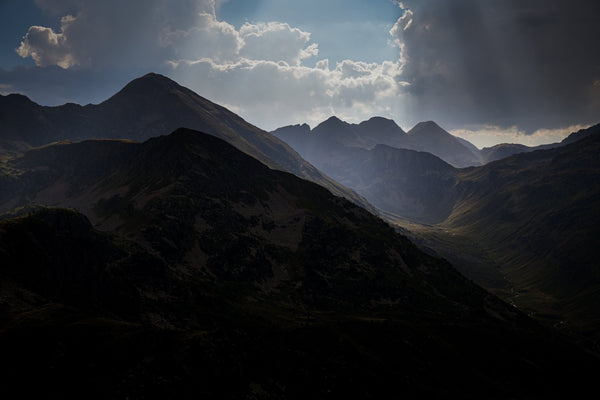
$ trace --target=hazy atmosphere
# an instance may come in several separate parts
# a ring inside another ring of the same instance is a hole
[[[74,102],[82,104],[101,102],[130,80],[151,71],[161,73],[242,115],[248,121],[264,129],[305,122],[312,126],[333,115],[354,123],[376,115],[392,118],[406,131],[419,121],[431,120],[480,147],[502,142],[517,142],[532,145],[562,140],[571,132],[595,123],[600,103],[600,53],[594,51],[600,12],[600,3],[593,0],[564,1],[556,0],[467,0],[375,1],[355,0],[309,1],[261,0],[210,0],[176,1],[156,0],[104,1],[80,0],[0,1],[2,51],[0,55],[0,93],[23,93],[44,106]]]

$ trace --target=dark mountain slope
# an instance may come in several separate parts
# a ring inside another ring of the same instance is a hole
[[[192,91],[161,75],[148,74],[131,82],[109,99],[99,104],[82,106],[71,104],[55,107],[42,107],[19,95],[0,96],[0,139],[25,142],[36,147],[55,141],[99,138],[128,139],[142,141],[152,137],[167,134],[180,127],[200,130],[221,138],[273,168],[287,171],[325,186],[335,194],[344,196],[365,207],[370,208],[366,201],[323,174],[304,160],[286,144],[272,135],[248,123],[232,112],[198,95]]]
[[[92,222],[74,211],[26,208],[12,215],[23,215],[0,223],[0,273],[2,277],[0,313],[0,346],[4,363],[12,368],[3,375],[8,390],[18,389],[26,397],[39,390],[48,398],[188,398],[195,397],[295,399],[304,398],[381,398],[391,393],[411,397],[516,398],[560,398],[590,389],[599,361],[551,334],[456,273],[446,262],[427,256],[381,220],[349,202],[292,175],[270,169],[217,138],[184,129],[143,143],[96,141],[48,146],[30,151],[6,165],[10,173],[12,203],[47,202],[83,209]]]
[[[561,145],[565,145],[573,143],[589,136],[597,134],[600,130],[600,123],[585,129],[582,129],[576,132],[570,134],[567,138],[563,139],[560,143]]]

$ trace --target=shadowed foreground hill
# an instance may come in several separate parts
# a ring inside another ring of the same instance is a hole
[[[2,154],[2,141],[15,141],[35,146],[39,146],[58,141],[106,138],[143,141],[156,136],[168,134],[180,127],[203,131],[224,140],[272,168],[287,171],[326,187],[336,195],[343,196],[366,208],[371,207],[366,201],[351,190],[342,186],[323,174],[303,159],[283,141],[249,123],[227,109],[204,98],[164,76],[151,73],[132,81],[112,97],[97,105],[91,104],[84,106],[71,103],[55,107],[40,106],[24,96],[15,94],[0,97],[0,158]]]
[[[427,256],[381,220],[320,187],[283,172],[274,171],[215,137],[182,130],[143,143],[95,141],[49,146],[33,150],[3,166],[2,205],[24,205],[0,223],[0,273],[2,277],[0,312],[0,348],[7,371],[2,376],[9,390],[19,389],[24,397],[40,391],[46,398],[198,398],[298,399],[411,397],[512,398],[565,398],[590,388],[599,369],[598,360],[573,347],[467,280],[444,261]],[[69,210],[31,206],[31,202],[78,208],[88,216]]]

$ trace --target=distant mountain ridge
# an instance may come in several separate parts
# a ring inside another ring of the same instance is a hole
[[[520,144],[510,144],[504,143],[481,149],[480,153],[485,163],[491,162],[497,160],[508,157],[512,155],[527,152],[550,149],[573,143],[595,133],[600,131],[600,124],[596,124],[596,125],[574,132],[560,142],[535,146],[528,146]]]
[[[483,165],[515,154],[563,146],[581,139],[600,129],[600,124],[571,134],[560,142],[530,147],[520,144],[503,143],[490,147],[479,149],[467,140],[453,135],[446,131],[433,121],[420,122],[407,132],[403,130],[392,120],[380,117],[375,117],[357,124],[351,124],[343,121],[334,116],[311,129],[307,124],[284,126],[270,132],[289,144],[307,159],[312,157],[314,162],[319,157],[327,157],[323,152],[314,151],[318,149],[348,146],[372,149],[378,144],[382,144],[397,148],[413,150],[431,153],[457,168]]]
[[[477,155],[459,140],[431,121],[418,124],[406,134],[393,120],[376,117],[358,124],[349,124],[333,116],[311,130],[307,125],[300,125],[283,127],[272,132],[298,151],[303,157],[340,183],[352,188],[381,210],[428,223],[441,222],[450,214],[457,171],[453,166],[432,154],[444,154],[453,161],[473,159]]]
[[[0,140],[24,142],[35,147],[57,141],[68,140],[76,141],[95,138],[143,140],[169,133],[180,127],[204,131],[223,139],[272,168],[284,170],[323,185],[337,195],[343,196],[367,208],[371,207],[364,199],[323,174],[303,159],[284,142],[270,134],[250,124],[232,112],[204,98],[164,76],[151,73],[132,81],[109,99],[99,104],[82,106],[71,103],[55,107],[40,106],[21,95],[0,96]]]
[[[286,142],[295,149],[304,157],[318,163],[318,159],[327,157],[326,150],[343,147],[358,147],[366,149],[371,149],[380,144],[397,148],[428,152],[457,167],[477,165],[481,163],[477,149],[471,144],[448,133],[432,121],[423,122],[418,124],[407,133],[392,120],[380,117],[375,117],[357,124],[349,124],[335,117],[331,117],[311,130],[307,125],[288,126],[276,129],[272,133]]]

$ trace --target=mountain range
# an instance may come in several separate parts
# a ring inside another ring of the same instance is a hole
[[[300,153],[305,159],[320,163],[322,158],[327,158],[331,151],[343,147],[355,147],[368,150],[379,144],[387,145],[393,147],[428,152],[457,167],[461,167],[481,164],[480,156],[476,147],[463,139],[457,138],[444,130],[432,121],[419,123],[409,131],[405,133],[394,121],[380,117],[375,117],[357,124],[352,124],[342,121],[336,117],[332,117],[311,129],[307,124],[282,127],[277,129],[272,133],[286,142]]]
[[[506,398],[517,399],[582,397],[594,389],[600,361],[592,344],[597,321],[598,268],[593,258],[598,236],[598,126],[577,134],[577,140],[553,149],[519,154],[479,167],[458,169],[431,153],[396,147],[402,142],[424,143],[455,155],[455,163],[476,152],[469,143],[452,137],[434,123],[422,123],[406,134],[392,121],[377,117],[355,126],[333,117],[311,131],[307,125],[279,130],[278,136],[302,130],[307,152],[330,157],[320,163],[339,183],[320,172],[280,140],[159,74],[147,74],[100,105],[42,107],[19,95],[0,96],[0,349],[5,367],[0,375],[4,391],[25,397],[68,398],[136,398],[315,399],[407,397],[412,398]],[[384,218],[415,230],[396,228],[357,204],[376,210],[345,184],[370,197]],[[527,313],[548,310],[555,314],[532,320]],[[507,302],[476,285],[480,282]],[[563,308],[551,308],[549,297]]]
[[[180,127],[200,130],[223,139],[272,168],[288,171],[301,177],[321,184],[337,195],[343,196],[367,208],[371,207],[364,199],[323,174],[303,159],[285,143],[272,135],[250,124],[225,108],[206,99],[162,75],[151,73],[132,81],[112,97],[97,105],[90,104],[83,106],[71,103],[54,107],[40,106],[22,95],[14,94],[0,97],[0,148],[28,145],[39,146],[58,141],[76,141],[92,138],[125,139],[140,141],[171,132]]]
[[[490,158],[521,152],[481,166],[458,169],[432,154],[390,146],[391,140],[381,140],[382,144],[369,148],[354,125],[336,121],[337,132],[331,135],[331,119],[312,130],[304,142],[313,143],[313,148],[299,147],[298,151],[313,164],[341,183],[354,189],[382,211],[382,215],[408,229],[407,234],[434,253],[450,259],[460,271],[500,296],[552,325],[557,325],[595,348],[600,317],[595,299],[600,287],[598,264],[590,258],[599,243],[600,188],[598,184],[600,124],[574,133],[560,143],[532,148],[516,145],[500,145],[485,150]],[[274,132],[292,143],[297,136],[290,128]],[[335,137],[327,146],[318,135]],[[417,131],[425,130],[430,123],[417,124]],[[350,131],[356,133],[352,140],[347,140]],[[407,136],[397,130],[397,137]]]
[[[515,154],[559,147],[581,139],[588,134],[589,129],[581,129],[558,143],[530,146],[518,144],[503,143],[490,147],[479,149],[467,140],[453,135],[446,131],[433,121],[420,122],[407,132],[402,129],[392,120],[380,117],[375,117],[357,124],[350,124],[334,116],[311,129],[307,124],[285,126],[272,131],[274,135],[282,139],[300,153],[303,157],[317,165],[333,151],[345,147],[356,147],[369,150],[380,144],[401,149],[406,149],[430,153],[434,155],[455,167],[460,168],[483,165]]]
[[[143,142],[94,140],[37,147],[3,163],[2,208],[6,210],[25,198],[28,205],[5,213],[0,224],[0,257],[2,268],[2,297],[0,343],[4,363],[12,368],[4,375],[6,386],[26,396],[41,389],[47,397],[81,397],[178,398],[196,395],[225,398],[325,398],[380,397],[390,393],[412,396],[543,398],[572,395],[589,388],[589,376],[600,369],[600,362],[461,276],[448,262],[428,256],[374,215],[315,184],[269,168],[220,139],[191,130],[183,129]],[[25,385],[32,379],[39,385]]]

